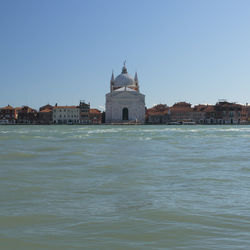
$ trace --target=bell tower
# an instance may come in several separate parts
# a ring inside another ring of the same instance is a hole
[[[113,92],[114,82],[115,82],[114,78],[114,74],[112,70],[112,73],[110,83],[110,92]]]

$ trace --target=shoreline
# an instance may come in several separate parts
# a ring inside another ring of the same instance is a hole
[[[250,125],[250,123],[234,124],[141,124],[123,123],[103,123],[101,124],[0,124],[0,126],[122,126],[120,125],[127,126],[167,126],[241,126]]]

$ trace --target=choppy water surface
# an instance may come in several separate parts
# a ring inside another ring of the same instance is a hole
[[[244,126],[0,126],[0,249],[163,249],[249,249],[250,243],[250,127]]]

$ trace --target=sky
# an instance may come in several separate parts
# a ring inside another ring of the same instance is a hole
[[[77,105],[81,99],[90,102],[92,108],[105,109],[105,94],[109,92],[111,74],[113,69],[115,76],[121,73],[124,59],[129,73],[133,76],[137,70],[141,93],[145,94],[146,106],[151,107],[156,104],[162,103],[170,106],[179,101],[186,101],[194,105],[201,103],[215,104],[219,99],[245,104],[250,101],[250,0],[104,0],[0,0],[0,107],[10,104],[15,107],[26,105],[37,108],[48,103],[62,105]]]

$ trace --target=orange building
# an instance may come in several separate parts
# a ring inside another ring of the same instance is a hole
[[[102,122],[102,114],[100,110],[96,109],[89,109],[89,114],[90,124],[101,124]]]
[[[19,124],[37,124],[38,116],[38,114],[36,110],[31,108],[27,106],[24,106],[17,111],[18,115],[17,122]]]
[[[9,105],[5,106],[7,107],[0,108],[0,124],[14,124],[16,123],[17,115],[16,109]]]
[[[242,106],[241,114],[241,118],[239,119],[241,119],[240,123],[243,124],[249,124],[250,122],[250,106],[246,105],[244,106]]]
[[[192,112],[193,110],[190,103],[182,102],[177,102],[179,103],[175,103],[171,108],[170,106],[170,112],[171,122],[178,122],[180,123],[192,121]]]
[[[192,116],[192,120],[197,124],[204,124],[205,122],[206,117],[206,113],[205,111],[208,105],[198,104],[200,105],[197,105],[193,107]]]
[[[149,124],[168,124],[170,120],[170,118],[169,114],[170,110],[168,106],[164,104],[159,104],[151,108],[146,110],[146,123]]]

